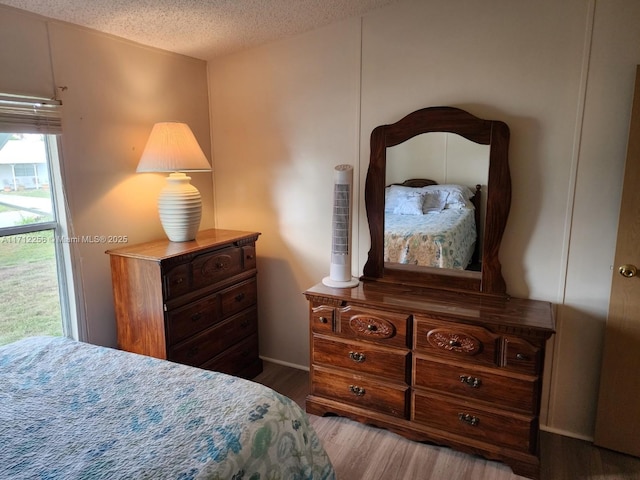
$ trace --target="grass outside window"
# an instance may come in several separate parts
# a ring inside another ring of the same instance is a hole
[[[0,345],[6,344],[24,337],[36,335],[62,335],[62,324],[58,285],[56,258],[53,231],[47,230],[38,232],[0,237],[0,305]]]

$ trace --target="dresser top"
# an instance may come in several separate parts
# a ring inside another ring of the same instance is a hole
[[[495,325],[504,328],[513,328],[536,331],[538,335],[550,336],[555,328],[552,306],[549,302],[533,300],[434,289],[380,282],[361,281],[358,286],[351,288],[332,288],[319,283],[304,292],[307,298],[319,298],[328,301],[353,303],[372,308],[410,312],[415,315],[422,314],[442,319],[474,324]]]
[[[120,248],[107,250],[106,253],[112,255],[152,260],[162,260],[174,257],[202,251],[204,249],[212,249],[232,243],[239,245],[256,241],[260,233],[240,231],[216,229],[210,229],[198,232],[195,240],[183,242],[172,242],[166,238],[138,244],[130,245]]]

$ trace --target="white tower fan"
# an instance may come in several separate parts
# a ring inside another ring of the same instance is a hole
[[[335,167],[334,178],[334,196],[332,230],[332,243],[330,269],[329,276],[322,279],[324,285],[336,288],[352,288],[359,284],[358,278],[352,277],[351,264],[352,198],[353,166],[344,164]]]

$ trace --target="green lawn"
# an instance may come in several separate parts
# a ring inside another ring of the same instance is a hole
[[[28,336],[37,335],[62,335],[62,326],[57,277],[57,271],[52,231],[44,231],[35,233],[0,237],[0,308],[0,345]]]
[[[0,191],[0,195],[13,195],[33,197],[48,198],[52,195],[48,189],[29,189],[27,190],[12,191],[8,192]]]

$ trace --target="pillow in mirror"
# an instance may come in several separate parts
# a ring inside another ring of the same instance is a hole
[[[407,215],[423,215],[423,208],[425,197],[425,193],[417,192],[407,192],[404,197],[405,198],[400,199],[397,205],[393,210],[392,214]]]
[[[421,196],[424,191],[425,187],[417,188],[395,185],[391,185],[385,188],[385,213],[394,213],[394,210],[400,207],[402,203],[406,202],[408,198],[418,195]]]
[[[446,205],[444,208],[458,209],[465,208],[471,208],[474,206],[469,202],[474,195],[474,192],[469,187],[453,184],[446,184],[442,185],[433,185],[422,187],[427,194],[434,194],[442,196],[446,196]]]
[[[447,204],[449,195],[449,192],[445,191],[435,190],[437,191],[424,191],[423,196],[422,212],[426,214],[429,213],[436,213],[441,211],[447,208]]]
[[[391,185],[385,188],[385,213],[408,215],[417,215],[438,212],[444,209],[450,209],[473,208],[473,204],[469,200],[474,196],[474,192],[469,187],[453,184],[444,184],[442,185],[431,185],[417,188],[398,185]]]

